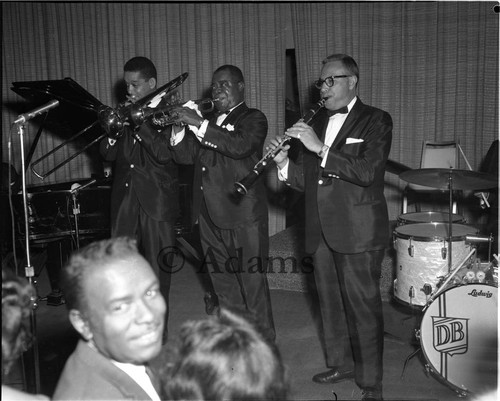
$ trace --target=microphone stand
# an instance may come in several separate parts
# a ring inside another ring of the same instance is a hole
[[[77,200],[77,196],[80,191],[92,185],[98,180],[92,179],[91,181],[81,186],[78,183],[73,185],[79,185],[75,188],[71,189],[70,193],[72,197],[73,207],[72,209],[74,218],[75,226],[75,232],[76,244],[77,250],[80,249],[79,233],[78,219],[78,215],[80,214],[80,206]]]
[[[25,241],[26,257],[25,275],[31,285],[36,288],[35,283],[33,279],[34,275],[34,268],[31,263],[31,258],[29,234],[29,221],[27,195],[26,182],[25,156],[24,151],[24,123],[15,123],[17,124],[20,140],[21,162],[22,194],[24,218]],[[33,337],[33,343],[32,347],[34,362],[35,386],[35,392],[40,394],[40,382],[39,359],[38,344],[36,332],[36,316],[35,311],[38,307],[37,296],[34,301],[30,316],[30,320]]]
[[[73,210],[72,208],[74,218],[75,228],[75,233],[77,251],[80,247],[79,236],[78,217],[79,213],[80,215],[80,206],[78,202],[77,201],[77,192],[76,190],[73,194],[72,192]]]

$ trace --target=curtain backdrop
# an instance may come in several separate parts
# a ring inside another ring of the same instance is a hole
[[[284,123],[285,50],[284,23],[280,10],[284,5],[243,3],[239,4],[179,4],[49,3],[3,3],[2,101],[3,161],[7,161],[7,141],[10,124],[20,112],[28,111],[5,106],[27,102],[9,89],[13,81],[35,81],[71,77],[105,105],[117,106],[115,95],[125,61],[136,55],[143,55],[152,59],[158,68],[160,86],[187,71],[190,75],[180,89],[181,97],[186,100],[202,98],[210,85],[213,71],[222,64],[234,64],[242,68],[246,83],[246,100],[249,106],[261,109],[268,118],[270,136],[283,131]],[[89,177],[93,171],[88,154],[82,154],[44,180],[43,184],[72,181]],[[46,131],[41,138],[33,158],[35,160],[60,143],[63,139]],[[76,145],[63,149],[38,167],[37,171],[44,172],[76,152]],[[271,206],[270,219],[270,232],[274,233],[284,227],[284,214]],[[20,171],[18,135],[12,135],[13,165]],[[30,121],[26,126],[26,149],[30,147],[38,127]],[[43,183],[29,172],[27,178],[28,185]]]
[[[333,53],[344,52],[353,56],[361,67],[360,97],[365,102],[388,111],[394,119],[394,138],[390,158],[414,168],[419,167],[421,146],[424,140],[458,140],[470,163],[476,171],[491,142],[498,137],[498,17],[491,2],[364,2],[284,3],[2,3],[2,160],[7,161],[11,124],[19,113],[26,112],[26,101],[9,89],[12,82],[72,78],[104,104],[115,106],[124,62],[133,56],[144,55],[151,58],[158,67],[160,85],[187,71],[190,75],[180,89],[183,99],[197,99],[206,94],[213,70],[221,64],[229,63],[239,65],[245,74],[247,102],[265,113],[269,121],[269,136],[273,137],[284,130],[285,80],[285,55],[288,32],[292,32],[296,52],[301,106],[318,99],[312,83],[319,75],[322,58]],[[91,176],[95,168],[84,153],[42,182],[29,172],[27,178],[30,185],[73,181]],[[386,174],[390,219],[395,219],[400,212],[402,182],[394,175]],[[44,132],[36,149],[34,161],[63,140],[52,132]],[[270,212],[270,234],[285,228],[283,209],[272,206]],[[48,169],[75,152],[79,146],[72,146],[61,154],[48,159],[39,169]],[[12,133],[13,165],[20,171],[20,147],[17,133]],[[30,145],[39,127],[32,121],[26,124],[26,150]],[[267,178],[271,188],[276,186],[275,173],[270,171]],[[467,168],[462,158],[460,168]],[[291,22],[284,19],[291,15]]]
[[[391,114],[394,123],[393,140],[390,158],[414,168],[419,168],[423,141],[458,141],[473,169],[477,170],[491,143],[498,138],[498,50],[499,18],[492,8],[498,3],[486,2],[402,2],[370,3],[292,3],[292,22],[298,68],[299,92],[302,105],[317,99],[318,95],[312,84],[319,76],[322,60],[329,54],[346,53],[354,57],[360,69],[359,95],[364,102],[387,111]],[[386,174],[386,195],[389,201],[389,210],[392,220],[401,212],[401,188],[406,184],[391,174]],[[468,169],[465,160],[460,156],[459,168]]]

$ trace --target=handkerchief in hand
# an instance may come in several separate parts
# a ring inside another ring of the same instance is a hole
[[[199,116],[202,117],[202,115],[197,104],[194,101],[190,100],[183,104],[183,107],[186,107],[196,111]]]
[[[346,144],[351,144],[364,142],[364,140],[359,138],[347,138],[346,140]]]

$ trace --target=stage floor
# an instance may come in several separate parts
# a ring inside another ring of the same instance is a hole
[[[311,381],[313,375],[325,370],[325,366],[317,323],[317,309],[313,294],[302,291],[272,288],[271,293],[273,310],[277,334],[277,342],[286,366],[291,389],[289,400],[360,400],[361,392],[352,380],[333,385],[320,385]],[[427,360],[421,351],[409,360],[403,377],[403,369],[406,359],[420,348],[421,344],[415,335],[423,319],[423,313],[417,309],[411,309],[391,299],[384,298],[385,329],[384,376],[384,400],[457,400],[457,394],[449,383],[445,382],[442,376],[431,374],[426,369]],[[51,396],[66,359],[76,345],[77,337],[67,320],[65,305],[49,306],[42,300],[36,312],[41,388],[44,394]],[[181,324],[186,320],[205,319],[204,290],[191,258],[179,261],[179,270],[173,275],[170,297],[169,337],[174,338]],[[490,351],[490,361],[485,360],[481,371],[484,375],[481,386],[485,383],[497,388],[496,364],[497,349],[496,343]],[[39,293],[42,297],[51,292],[46,269],[42,269],[37,280]],[[18,387],[22,386],[21,368],[17,368],[5,383]],[[497,311],[478,310],[477,313],[486,316]],[[457,368],[470,369],[468,365]],[[28,381],[32,378],[28,371]],[[449,364],[454,364],[452,357]]]

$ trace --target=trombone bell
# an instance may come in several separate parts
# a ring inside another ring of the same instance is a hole
[[[108,106],[101,106],[98,111],[98,119],[101,126],[104,130],[106,134],[109,138],[115,139],[121,136],[123,132],[124,124],[123,122],[124,118],[120,115],[120,111],[112,108]]]

